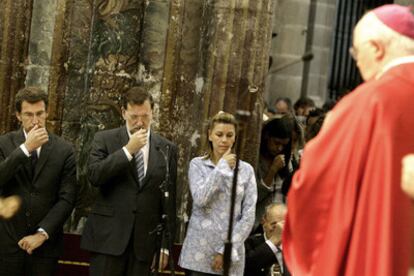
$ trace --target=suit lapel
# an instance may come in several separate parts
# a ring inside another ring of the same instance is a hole
[[[127,130],[125,126],[119,128],[119,147],[121,147],[121,148],[128,143],[129,139],[129,136]],[[138,176],[136,169],[135,160],[133,156],[133,159],[129,162],[130,166],[129,169],[135,181],[137,186],[139,185],[139,181]]]
[[[17,149],[17,147],[18,147],[25,142],[25,138],[24,134],[23,129],[21,129],[19,130],[14,132],[14,134],[13,141]]]
[[[19,130],[14,132],[13,138],[13,142],[16,149],[17,148],[25,142],[25,138],[24,134],[23,129],[21,129]],[[26,178],[29,180],[33,179],[32,178],[32,172],[31,165],[28,158],[27,163],[22,164],[22,169],[26,175]]]

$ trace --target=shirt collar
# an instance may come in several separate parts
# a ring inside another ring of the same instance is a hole
[[[391,61],[383,67],[381,71],[377,75],[375,79],[379,79],[380,78],[389,70],[399,65],[410,63],[414,63],[414,55],[410,55],[412,56],[408,56],[397,58]]]

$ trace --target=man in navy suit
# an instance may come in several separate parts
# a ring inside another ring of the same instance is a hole
[[[148,275],[153,268],[154,257],[157,251],[156,245],[157,235],[153,230],[168,216],[168,223],[164,223],[170,231],[170,239],[174,237],[176,213],[175,202],[175,187],[177,168],[177,149],[175,145],[151,129],[154,102],[152,96],[145,90],[140,87],[133,87],[126,92],[122,105],[122,115],[127,125],[118,128],[99,132],[94,137],[88,165],[89,170],[88,174],[91,184],[98,188],[98,195],[90,213],[83,233],[81,247],[92,252],[91,258],[90,275],[95,276],[112,275],[110,276]],[[169,183],[167,193],[162,192],[160,186],[165,180]],[[164,195],[168,195],[169,201],[163,199]],[[164,253],[162,259],[168,260]],[[167,262],[163,262],[161,266],[165,267]],[[167,167],[169,174],[169,179],[167,179]]]
[[[281,237],[286,213],[286,209],[285,205],[277,203],[272,203],[266,207],[265,213],[262,219],[261,223],[263,227],[263,233],[253,235],[248,238],[245,242],[246,258],[244,276],[267,276],[272,275],[272,270],[281,273],[278,275],[288,276],[290,275],[287,268],[284,264],[282,252]]]
[[[45,126],[47,115],[47,94],[39,88],[33,87],[28,87],[19,91],[16,96],[16,115],[22,126],[21,129],[0,136],[0,196],[5,197],[20,198],[21,206],[17,214],[9,220],[0,220],[0,275],[54,275],[57,264],[57,259],[63,248],[63,224],[69,216],[74,206],[77,191],[75,157],[73,147],[61,138],[48,132]]]

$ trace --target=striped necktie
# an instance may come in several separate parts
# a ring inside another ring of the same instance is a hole
[[[134,155],[136,166],[138,177],[140,183],[140,187],[142,185],[145,174],[144,173],[144,163],[143,154],[141,150],[139,152]]]

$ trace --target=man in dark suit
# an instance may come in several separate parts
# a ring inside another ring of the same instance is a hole
[[[53,275],[57,265],[57,259],[63,247],[63,225],[73,209],[77,192],[75,158],[73,147],[61,138],[48,132],[45,127],[47,116],[47,94],[37,87],[28,87],[19,91],[16,96],[16,115],[22,126],[19,130],[0,136],[0,197],[19,196],[21,203],[20,210],[9,220],[0,220],[0,275]]]
[[[170,231],[171,242],[174,236],[176,214],[175,201],[175,188],[177,165],[177,148],[171,142],[151,130],[154,103],[151,95],[145,90],[139,87],[133,87],[126,92],[122,105],[122,116],[126,122],[126,126],[100,132],[95,135],[89,161],[89,179],[92,185],[98,188],[98,195],[90,213],[83,233],[81,247],[92,252],[90,270],[91,276],[101,276],[106,275],[117,276],[137,275],[144,276],[149,274],[154,265],[154,257],[157,252],[157,235],[153,230],[168,216],[168,223],[164,223]],[[160,185],[165,181],[169,183],[167,193],[161,192]],[[166,254],[162,253],[163,260],[167,260]],[[164,261],[160,266],[164,267],[168,264]],[[168,200],[164,200],[164,195],[168,195]]]
[[[250,236],[245,242],[246,258],[244,276],[258,276],[281,275],[288,276],[290,275],[283,261],[281,241],[281,236],[283,228],[284,220],[286,213],[286,205],[273,203],[266,207],[265,213],[261,222],[263,229],[263,233]],[[280,274],[276,274],[277,271]]]

